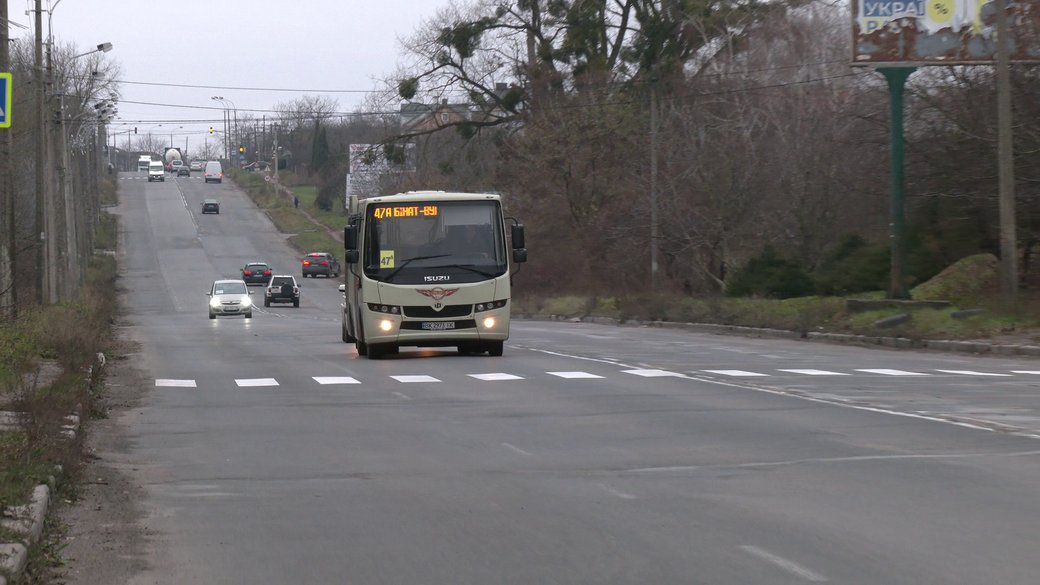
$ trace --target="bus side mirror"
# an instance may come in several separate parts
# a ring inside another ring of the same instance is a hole
[[[524,226],[521,224],[516,224],[511,226],[511,232],[512,246],[514,250],[527,248],[525,247]]]
[[[344,246],[346,251],[345,258],[347,263],[352,264],[357,263],[359,258],[357,247],[358,234],[357,233],[357,225],[349,225],[344,227]]]
[[[518,223],[511,226],[511,236],[513,251],[513,261],[516,263],[522,263],[527,261],[527,252],[525,244],[524,226]]]

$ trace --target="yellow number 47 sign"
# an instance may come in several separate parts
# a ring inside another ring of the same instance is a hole
[[[9,128],[11,124],[12,88],[12,74],[8,72],[4,72],[0,74],[0,128]]]

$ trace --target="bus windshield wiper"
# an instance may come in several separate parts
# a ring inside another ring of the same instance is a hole
[[[389,274],[384,278],[384,282],[390,282],[394,276],[411,262],[417,260],[423,260],[439,258],[447,256],[449,254],[437,254],[439,255],[420,256],[409,258],[405,260]]]
[[[430,266],[431,269],[452,268],[458,268],[471,271],[487,278],[495,278],[494,274],[474,268],[475,264],[449,264],[447,265]]]

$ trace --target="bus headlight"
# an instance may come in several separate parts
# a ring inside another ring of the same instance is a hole
[[[490,329],[494,328],[495,324],[495,319],[492,317],[488,317],[483,320],[483,324],[484,328],[489,329]]]
[[[394,326],[393,321],[387,320],[383,320],[379,322],[379,327],[382,331],[387,332],[391,332]]]

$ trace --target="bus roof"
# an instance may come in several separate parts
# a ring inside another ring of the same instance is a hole
[[[459,201],[500,200],[499,194],[485,193],[470,193],[435,191],[410,191],[408,192],[391,195],[367,198],[358,202],[364,204],[395,202],[450,201]]]

